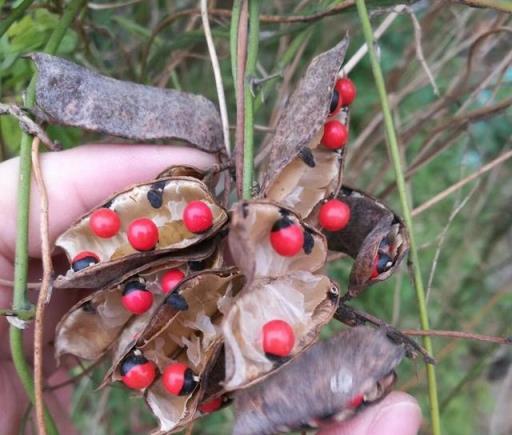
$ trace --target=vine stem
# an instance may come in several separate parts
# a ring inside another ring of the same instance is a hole
[[[260,0],[249,0],[249,25],[247,49],[247,57],[244,84],[244,145],[243,168],[243,199],[250,199],[252,195],[252,189],[254,169],[254,102],[255,98],[252,81],[255,77],[258,51],[259,45],[259,26]]]
[[[416,290],[421,329],[425,331],[430,330],[424,289],[418,255],[414,236],[411,209],[409,205],[396,134],[394,126],[382,71],[375,50],[371,25],[366,6],[365,0],[355,0],[364,36],[367,44],[375,82],[378,92],[383,114],[389,152],[393,164],[399,196],[405,222],[409,232],[413,277]],[[432,435],[441,435],[441,430],[438,395],[435,369],[433,365],[426,364],[432,431]],[[428,353],[433,356],[432,341],[429,336],[423,336],[423,343]]]
[[[31,172],[32,168],[31,160],[32,137],[23,132],[20,147],[20,158],[18,182],[17,225],[13,299],[12,311],[23,311],[31,308],[27,295],[28,255],[28,242],[30,206]],[[26,360],[23,350],[23,336],[22,331],[12,324],[10,330],[10,344],[13,363],[23,386],[32,403],[37,406],[34,391],[34,385],[31,370]],[[58,24],[50,36],[45,46],[44,51],[51,54],[55,53],[67,29],[85,4],[87,0],[72,0],[67,7]],[[30,108],[34,105],[35,97],[36,76],[34,75],[27,89],[25,106]],[[52,435],[58,434],[57,428],[49,413],[45,412],[43,428],[46,427],[47,432]]]

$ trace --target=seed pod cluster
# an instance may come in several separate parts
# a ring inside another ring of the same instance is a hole
[[[327,419],[344,419],[386,394],[394,380],[393,370],[403,356],[402,346],[392,344],[381,331],[356,328],[316,345],[322,327],[332,319],[340,301],[340,287],[324,274],[328,249],[342,251],[355,258],[348,294],[355,296],[369,283],[387,278],[405,255],[407,240],[401,221],[381,203],[364,194],[341,186],[350,107],[357,93],[350,79],[338,75],[348,43],[347,39],[314,59],[289,100],[269,145],[272,151],[262,176],[262,191],[257,199],[235,203],[228,212],[215,199],[216,178],[191,167],[171,167],[149,183],[137,184],[110,198],[78,220],[55,244],[64,250],[70,262],[70,270],[55,281],[56,288],[92,288],[96,291],[78,303],[64,317],[57,328],[56,357],[67,354],[94,361],[108,354],[112,362],[101,386],[119,382],[143,398],[159,422],[157,434],[180,430],[194,419],[218,409],[235,399],[235,434],[263,434],[315,426]],[[38,67],[37,106],[42,119],[141,140],[177,138],[222,157],[220,118],[210,103],[201,97],[113,81],[56,58],[38,54],[33,57]],[[118,115],[126,104],[127,118],[98,119],[97,99],[117,98],[109,109]],[[160,111],[150,132],[145,121],[154,109]],[[303,395],[312,399],[294,407],[293,398]],[[141,106],[141,120],[133,119],[134,104]],[[67,86],[55,90],[56,78]],[[314,385],[303,383],[306,375]]]

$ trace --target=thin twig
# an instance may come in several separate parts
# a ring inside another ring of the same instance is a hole
[[[417,216],[433,206],[464,186],[468,183],[502,163],[512,157],[512,150],[510,150],[488,163],[472,174],[459,181],[416,208],[412,212],[412,216]]]
[[[503,344],[512,345],[512,337],[500,337],[477,334],[469,332],[458,331],[442,330],[426,330],[406,329],[402,329],[401,332],[406,335],[411,336],[422,336],[439,337],[460,339],[469,340],[488,342],[499,344]]]
[[[41,287],[38,298],[36,310],[34,341],[34,365],[35,405],[37,421],[40,435],[45,435],[46,431],[44,423],[43,378],[43,344],[44,323],[45,307],[51,297],[51,285],[53,270],[49,233],[48,196],[44,180],[40,166],[39,151],[39,146],[40,140],[36,136],[32,143],[32,167],[35,181],[39,192],[40,202],[40,231],[43,273]]]
[[[236,188],[238,197],[242,199],[243,185],[244,141],[244,121],[245,101],[244,84],[246,63],[247,51],[248,23],[248,0],[242,0],[239,19],[237,32],[238,36],[237,40],[236,53],[231,53],[231,56],[236,56],[236,60],[237,64],[236,69],[236,123],[234,156],[235,160],[236,176]]]
[[[33,136],[37,136],[41,142],[45,144],[49,150],[54,151],[59,151],[63,149],[60,145],[53,143],[44,130],[27,115],[22,109],[15,105],[11,104],[6,104],[0,103],[0,115],[5,114],[11,115],[18,120],[20,128],[27,134]]]
[[[425,295],[416,245],[414,235],[412,218],[406,191],[404,178],[396,134],[391,113],[383,75],[377,56],[373,42],[373,35],[365,0],[356,0],[357,8],[366,42],[368,46],[370,59],[376,86],[378,91],[385,124],[390,156],[394,166],[396,181],[405,222],[409,233],[411,258],[413,266],[413,274],[417,297],[421,327],[424,331],[429,329],[428,313],[425,301]],[[433,435],[441,435],[441,430],[435,368],[431,365],[426,365],[427,372],[432,428]],[[425,336],[422,341],[428,353],[432,356],[432,343],[429,337]]]
[[[220,70],[220,66],[213,39],[208,18],[207,5],[207,0],[201,0],[200,4],[201,10],[201,16],[206,40],[214,74],[217,93],[219,102],[224,138],[224,144],[226,148],[226,152],[229,158],[231,151],[230,143],[229,122],[226,101],[223,84],[222,75]]]
[[[14,286],[14,282],[10,280],[4,279],[0,279],[0,286],[3,286],[13,288]],[[41,285],[40,283],[29,283],[31,282],[27,283],[27,288],[30,289],[39,289]]]

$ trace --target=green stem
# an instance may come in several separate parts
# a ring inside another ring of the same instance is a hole
[[[241,0],[233,0],[232,13],[230,27],[230,51],[231,65],[233,84],[236,92],[237,57],[238,39],[238,30],[240,17],[241,5]]]
[[[415,283],[421,328],[425,330],[429,330],[429,322],[424,289],[418,255],[414,235],[412,217],[407,195],[396,135],[382,71],[378,61],[373,42],[373,34],[366,6],[365,0],[356,0],[357,7],[365,39],[367,44],[374,77],[380,100],[383,113],[390,156],[393,163],[400,200],[405,222],[409,232],[410,242],[410,250],[412,263],[414,283]],[[433,435],[441,435],[437,386],[434,366],[427,363],[426,367]],[[424,348],[432,355],[432,342],[430,337],[423,337]]]
[[[24,0],[18,7],[13,10],[8,17],[3,20],[0,24],[0,37],[2,37],[12,24],[16,21],[23,16],[24,12],[30,7],[34,0]]]
[[[249,0],[249,24],[248,41],[247,58],[244,85],[244,97],[245,101],[244,110],[244,146],[243,199],[250,199],[252,195],[252,188],[254,168],[254,97],[251,80],[255,77],[259,42],[259,26],[260,0]]]
[[[27,297],[28,253],[28,242],[30,207],[31,169],[31,147],[32,137],[26,134],[22,134],[20,149],[20,165],[18,183],[17,218],[17,229],[14,278],[13,311],[29,310],[31,306]],[[10,336],[10,343],[13,362],[27,394],[33,403],[35,402],[33,381],[31,371],[26,361],[22,345],[22,331],[11,325]],[[72,0],[69,4],[55,29],[50,36],[45,46],[44,51],[51,54],[55,53],[66,31],[85,4],[87,0]],[[25,106],[30,108],[34,105],[36,78],[35,73],[27,89]],[[58,434],[58,431],[50,415],[46,411],[46,423],[48,434]]]

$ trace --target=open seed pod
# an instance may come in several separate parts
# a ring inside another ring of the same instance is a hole
[[[337,193],[342,181],[342,167],[344,151],[343,144],[333,149],[321,144],[326,122],[336,120],[345,126],[348,122],[348,110],[336,111],[336,104],[331,108],[335,96],[334,86],[348,46],[347,37],[332,49],[314,58],[296,89],[290,97],[268,146],[271,150],[262,182],[261,196],[293,209],[296,213],[305,218],[319,201]]]
[[[56,246],[64,249],[72,267],[65,276],[59,277],[55,283],[56,287],[66,288],[73,287],[99,288],[115,278],[163,254],[167,254],[189,248],[215,235],[227,221],[227,214],[215,201],[206,186],[199,180],[189,177],[162,178],[150,183],[139,184],[113,196],[101,206],[94,209],[80,219],[57,239]],[[211,212],[210,227],[200,232],[192,232],[187,226],[184,217],[188,206],[199,202]],[[118,221],[117,231],[113,234],[99,235],[92,220],[98,210],[113,215]],[[142,222],[143,226],[142,231],[134,227],[134,223]]]
[[[57,361],[64,354],[70,354],[86,360],[96,360],[102,357],[130,321],[135,317],[134,313],[127,310],[123,304],[123,291],[127,283],[136,281],[145,282],[145,287],[152,295],[154,300],[150,309],[138,316],[148,320],[165,297],[165,293],[162,289],[162,279],[168,270],[181,271],[185,276],[196,272],[197,265],[200,261],[205,268],[212,268],[219,267],[222,259],[218,252],[213,254],[213,245],[203,252],[199,251],[194,255],[187,257],[167,259],[160,259],[132,271],[122,277],[107,288],[96,291],[80,301],[62,318],[57,327],[55,343]],[[132,329],[134,321],[128,326]]]
[[[106,376],[105,383],[122,379],[123,361],[135,351],[140,352],[148,360],[153,362],[162,374],[171,363],[180,362],[186,364],[200,380],[197,388],[182,395],[173,395],[167,391],[160,377],[146,391],[145,396],[148,404],[160,422],[160,429],[164,432],[172,430],[194,418],[199,400],[203,398],[203,392],[207,385],[206,380],[203,387],[203,379],[216,362],[217,354],[222,344],[222,337],[219,330],[220,322],[243,285],[244,279],[235,268],[218,271],[209,270],[192,275],[180,284],[169,294],[150,319],[146,320],[144,327],[135,331],[129,327],[124,330],[114,349],[113,366]]]
[[[405,227],[399,216],[375,198],[361,191],[343,186],[339,193],[338,198],[350,207],[350,219],[347,225],[343,230],[332,232],[324,231],[328,241],[328,246],[330,250],[346,253],[355,259],[352,269],[349,282],[349,295],[353,297],[357,295],[370,284],[387,279],[397,268],[407,252],[409,244]]]
[[[332,318],[338,304],[339,289],[328,277],[304,271],[297,271],[281,277],[257,279],[246,285],[227,315],[222,326],[225,341],[226,367],[225,389],[229,391],[239,389],[260,381],[274,370],[295,357],[311,345],[317,338],[321,328]],[[291,330],[290,346],[285,355],[271,355],[264,346],[266,325],[275,320],[286,323]]]
[[[228,240],[230,251],[234,262],[249,281],[257,278],[282,276],[294,271],[304,271],[315,272],[325,264],[327,254],[326,243],[322,234],[315,229],[303,223],[294,212],[267,201],[244,201],[236,204],[231,211],[231,219]],[[295,256],[282,255],[276,251],[272,241],[272,237],[278,237],[280,231],[285,231],[292,227],[297,229],[298,236],[302,241]]]
[[[277,372],[258,384],[235,393],[235,418],[234,435],[271,435],[292,430],[304,430],[317,427],[323,422],[345,420],[367,405],[384,397],[393,385],[395,378],[394,369],[405,355],[403,347],[392,343],[386,336],[384,332],[363,327],[357,327],[343,332],[325,341],[319,342],[289,363],[284,370]]]
[[[224,154],[223,136],[220,118],[215,105],[204,97],[174,90],[153,87],[117,80],[100,75],[85,68],[63,59],[43,53],[36,53],[31,56],[38,70],[36,86],[36,113],[38,117],[47,122],[82,128],[88,130],[145,142],[155,140],[179,139],[187,142],[205,151],[220,154]]]

